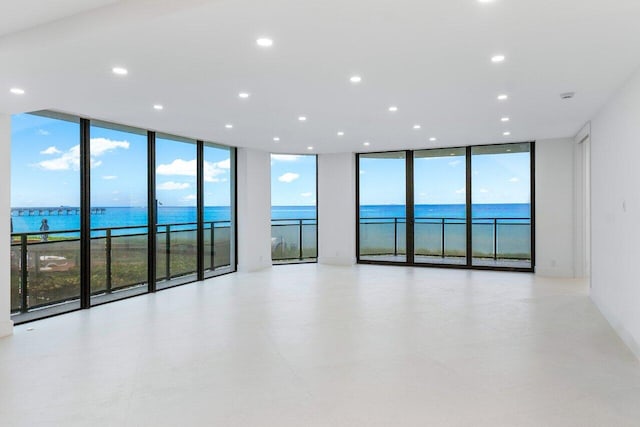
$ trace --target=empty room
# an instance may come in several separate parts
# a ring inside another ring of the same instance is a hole
[[[638,426],[640,418],[640,288],[634,269],[640,236],[640,68],[640,1],[574,0],[271,0],[27,0],[0,3],[0,203],[3,207],[0,277],[0,426]]]

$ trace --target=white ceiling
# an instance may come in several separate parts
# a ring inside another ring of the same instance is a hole
[[[5,0],[0,0],[0,36],[21,31],[93,9],[120,1],[118,0]]]
[[[0,34],[23,29],[0,37],[0,113],[52,109],[237,146],[253,147],[278,152],[307,152],[307,146],[314,146],[314,152],[368,151],[477,144],[573,136],[640,65],[640,0],[499,0],[485,5],[473,0],[268,0],[199,0],[61,1],[65,11],[53,11],[48,0],[29,0],[29,9],[19,10],[3,1],[0,7]],[[257,48],[255,39],[264,35],[274,38],[273,48]],[[127,77],[117,77],[110,72],[118,64],[130,69]],[[491,64],[490,56],[502,52],[508,59],[502,64]],[[16,13],[22,24],[12,27],[6,13]],[[575,99],[562,101],[559,93],[575,90]],[[354,85],[348,81],[352,74],[362,75],[362,84]],[[24,96],[9,94],[10,87],[25,88]],[[509,93],[510,99],[502,103],[495,99],[499,93]],[[248,101],[237,98],[240,90],[252,93]],[[161,102],[166,108],[158,113],[151,106]],[[396,114],[386,111],[392,103],[400,108]],[[27,26],[57,19],[47,24],[24,30]],[[504,114],[512,118],[507,125],[499,121]],[[300,124],[298,115],[307,115],[308,121]],[[510,138],[501,135],[506,129],[512,132]]]

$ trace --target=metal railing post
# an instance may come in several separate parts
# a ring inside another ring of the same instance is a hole
[[[22,233],[20,237],[21,241],[21,278],[20,282],[21,302],[21,312],[25,314],[28,310],[28,294],[27,290],[28,274],[28,266],[27,243],[27,235]]]
[[[171,279],[170,270],[170,249],[171,245],[170,238],[170,225],[166,225],[165,228],[166,233],[165,244],[165,271],[166,279],[167,281]]]
[[[445,258],[445,218],[441,218],[441,257],[444,258]]]
[[[215,253],[214,249],[215,243],[215,224],[213,221],[211,224],[210,237],[211,239],[210,254],[211,270],[215,270],[215,263],[214,265],[215,259]]]
[[[303,258],[303,220],[301,219],[299,219],[299,260],[302,260]]]
[[[494,241],[494,261],[497,260],[497,218],[494,218]]]
[[[397,256],[398,249],[397,234],[398,218],[394,217],[394,256]]]
[[[106,292],[111,294],[112,288],[112,247],[111,232],[110,228],[106,230],[106,243],[105,247],[106,255]]]

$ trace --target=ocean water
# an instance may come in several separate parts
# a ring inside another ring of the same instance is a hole
[[[50,232],[76,230],[80,228],[80,215],[43,215],[19,216],[13,212],[12,219],[14,233],[38,232],[43,218],[48,220]],[[147,208],[113,207],[107,207],[103,213],[91,215],[91,228],[97,228],[139,226],[147,223]],[[473,206],[473,218],[530,218],[530,204],[484,204]],[[465,205],[415,205],[415,218],[432,218],[465,219]],[[163,207],[158,207],[158,224],[180,224],[196,222],[196,207]],[[405,206],[397,205],[372,205],[360,207],[360,218],[403,218],[407,215]],[[273,219],[316,219],[316,208],[312,206],[273,206],[271,212]],[[230,221],[230,207],[205,207],[205,221]]]

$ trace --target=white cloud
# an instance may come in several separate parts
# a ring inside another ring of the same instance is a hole
[[[288,183],[290,183],[296,180],[300,177],[300,175],[295,173],[287,172],[279,177],[277,181]]]
[[[192,195],[188,195],[183,198],[184,201],[192,201],[197,199],[197,195],[195,194],[190,194]]]
[[[314,194],[310,192],[307,192],[299,194],[303,197],[310,197]]]
[[[292,155],[276,154],[272,154],[270,158],[274,161],[290,162],[294,162],[300,159],[302,157],[299,155]]]
[[[105,180],[114,180],[118,178],[118,176],[112,175],[108,175],[101,177]]]
[[[459,160],[453,160],[448,163],[449,166],[454,167],[455,167],[461,163],[461,161]]]
[[[51,146],[46,149],[40,152],[40,154],[51,155],[55,154],[59,154],[62,152],[59,150],[54,146]]]
[[[361,175],[366,174],[366,171],[364,170],[362,170],[359,172]]]
[[[462,188],[457,190],[454,192],[457,194],[465,194],[466,191],[465,188]]]
[[[168,164],[162,164],[157,167],[156,171],[158,175],[177,176],[189,176],[196,177],[197,164],[195,159],[191,160],[175,159],[174,161]],[[225,174],[230,167],[230,160],[228,159],[220,162],[204,162],[204,180],[207,182],[220,182],[220,179],[216,178],[218,175]]]
[[[520,181],[521,180],[517,177],[512,177],[514,178],[509,179],[509,182],[516,183]]]
[[[230,160],[229,158],[222,161],[213,164],[219,168],[224,169],[230,169]]]
[[[50,132],[43,129],[39,129],[38,132],[38,134],[42,136],[46,136],[50,135]]]
[[[488,189],[482,188],[478,191],[480,191],[480,193],[489,193],[490,191]]]
[[[42,161],[36,164],[43,169],[51,171],[79,170],[80,162],[80,149],[79,145],[75,145],[65,152],[61,154],[61,156],[51,160]],[[101,165],[102,161],[96,160],[96,158],[119,148],[126,149],[130,148],[130,143],[126,141],[117,141],[104,138],[95,138],[90,140],[90,157],[91,168],[95,168]]]
[[[181,183],[170,181],[161,184],[157,186],[158,191],[159,190],[166,190],[170,191],[175,190],[182,190],[186,189],[190,187],[190,183]]]

